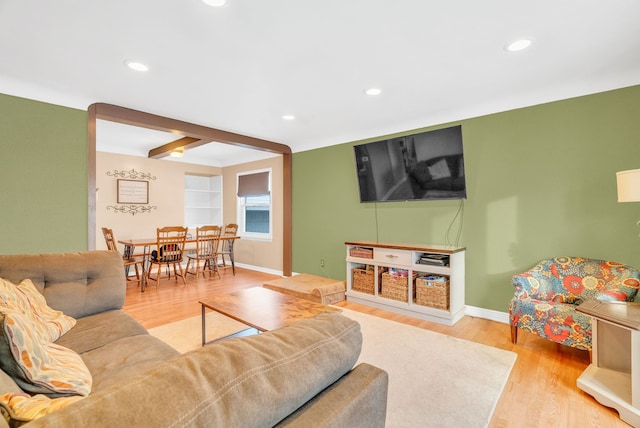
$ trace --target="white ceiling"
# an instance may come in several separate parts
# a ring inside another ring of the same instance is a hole
[[[100,151],[134,156],[147,157],[150,149],[158,147],[178,139],[181,135],[164,132],[138,127],[102,120],[97,120],[96,133],[96,149]],[[212,142],[183,152],[183,157],[179,158],[165,157],[164,160],[222,167],[259,160],[280,155],[261,151],[253,150],[221,143]]]
[[[62,0],[0,0],[0,92],[83,109],[96,102],[104,102],[289,145],[296,152],[438,124],[560,99],[640,84],[640,0],[444,0],[227,0],[226,8],[211,8],[199,0]],[[148,141],[148,135],[107,138],[99,127],[98,142],[100,150],[137,153],[142,156],[167,141]],[[205,146],[185,154],[184,161],[222,166],[247,160],[245,151],[220,161],[220,147]],[[525,51],[509,54],[503,46],[519,37],[532,37],[535,43]],[[145,73],[134,72],[123,65],[129,59],[145,62],[151,69]],[[375,86],[384,90],[377,98],[365,95],[362,90]],[[121,130],[107,124],[104,129],[115,134]],[[281,115],[295,114],[296,120],[284,121]]]

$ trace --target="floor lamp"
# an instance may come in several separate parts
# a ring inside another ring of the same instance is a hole
[[[618,202],[640,202],[640,169],[621,171],[616,173],[617,181],[617,186]],[[637,224],[640,225],[640,220]]]

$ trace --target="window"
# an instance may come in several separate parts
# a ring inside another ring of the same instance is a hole
[[[267,240],[271,240],[272,221],[271,190],[271,170],[253,171],[248,173],[238,174],[238,215],[237,222],[239,227],[238,231],[239,235],[246,239]]]

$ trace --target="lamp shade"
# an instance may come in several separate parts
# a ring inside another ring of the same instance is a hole
[[[616,173],[617,181],[617,186],[618,202],[640,202],[640,169],[636,169],[634,170],[621,171]]]

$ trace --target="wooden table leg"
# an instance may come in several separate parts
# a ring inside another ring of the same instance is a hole
[[[234,240],[230,240],[229,243],[229,253],[230,259],[232,266],[232,274],[235,275],[235,271],[234,254]]]
[[[140,281],[141,292],[144,292],[146,287],[147,272],[147,268],[149,264],[148,261],[150,253],[149,252],[149,246],[145,245],[144,248],[143,252],[142,267],[143,272],[142,277]]]

